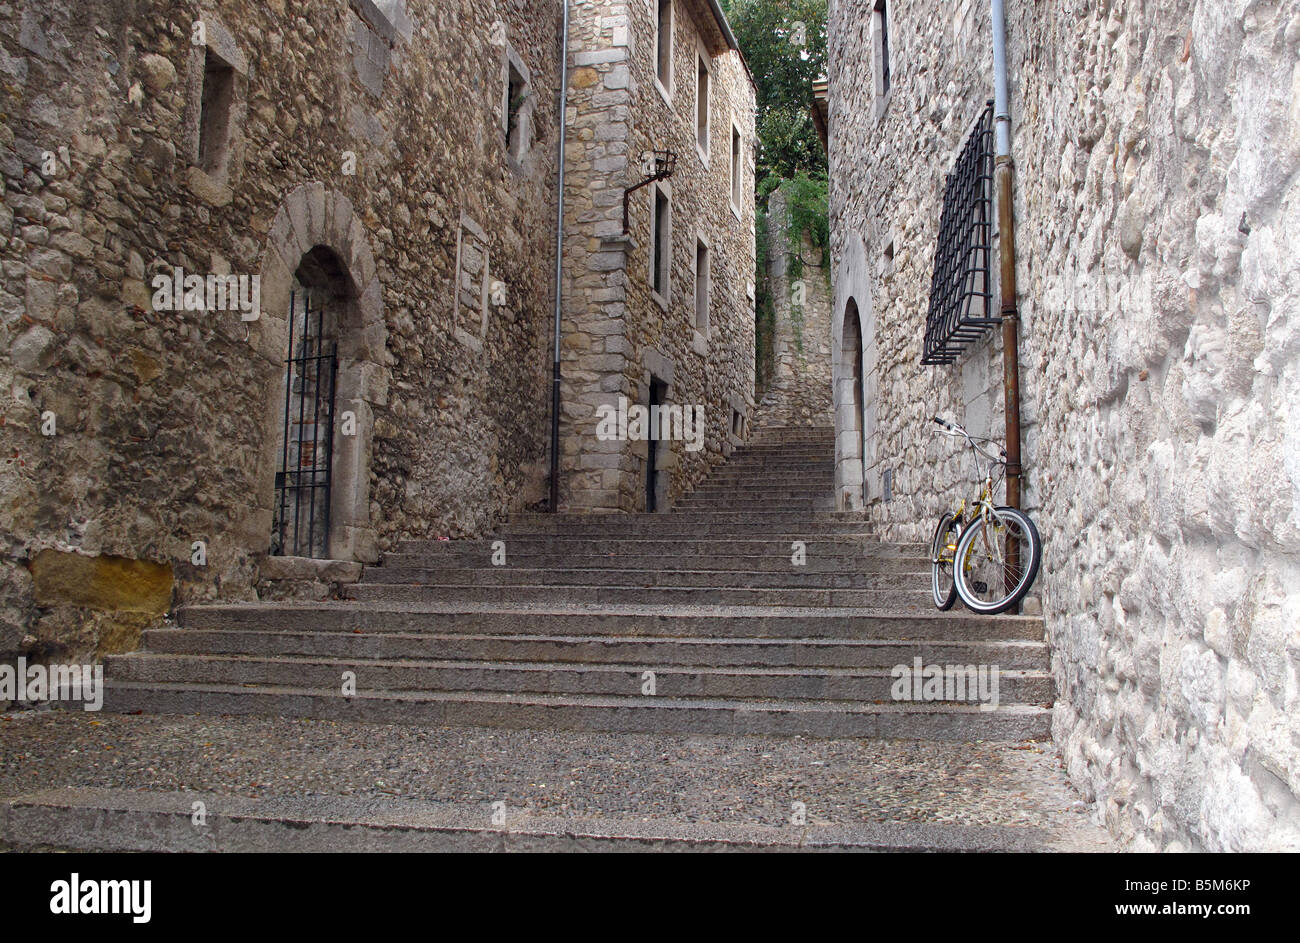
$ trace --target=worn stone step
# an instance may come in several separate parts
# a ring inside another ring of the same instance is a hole
[[[813,572],[789,565],[786,571],[769,571],[664,569],[656,568],[635,569],[558,567],[537,569],[506,565],[497,567],[489,565],[474,567],[422,568],[385,566],[365,568],[362,579],[364,583],[425,586],[461,586],[602,587],[761,588],[841,589],[919,591],[929,586],[930,574],[916,566],[910,571],[878,572],[863,566],[844,572],[825,571]]]
[[[928,558],[928,547],[922,543],[888,544],[880,542],[874,535],[832,534],[788,536],[689,537],[608,537],[554,533],[550,534],[516,535],[476,540],[453,540],[421,539],[403,540],[398,545],[398,554],[447,554],[465,553],[490,555],[498,541],[504,541],[509,555],[515,552],[581,553],[670,556],[684,558],[695,555],[769,555],[789,557],[794,539],[801,541],[808,555],[870,556],[883,558],[899,556]]]
[[[929,588],[920,584],[911,592],[890,589],[828,589],[773,587],[697,587],[666,585],[647,587],[623,586],[485,586],[461,583],[430,586],[403,584],[359,583],[344,587],[347,598],[365,601],[446,601],[450,600],[511,603],[658,604],[673,606],[692,604],[717,605],[767,605],[817,607],[859,607],[875,609],[922,610],[934,607]]]
[[[734,489],[700,490],[683,496],[672,508],[679,513],[697,505],[699,511],[741,510],[752,509],[757,514],[779,507],[782,512],[798,511],[808,513],[819,511],[818,505],[824,502],[826,494],[830,489],[809,489],[805,491],[773,491],[751,490],[739,487]]]
[[[870,523],[860,513],[827,511],[784,510],[777,508],[756,508],[751,511],[698,511],[690,514],[682,513],[670,516],[664,513],[611,514],[517,514],[502,529],[525,528],[540,525],[568,528],[581,527],[598,527],[603,530],[628,531],[662,527],[668,522],[680,524],[688,522],[705,525],[740,525],[757,528],[794,521],[802,525],[840,525],[860,528],[869,527]]]
[[[327,797],[253,798],[212,793],[64,787],[0,801],[0,844],[21,849],[57,848],[109,852],[329,853],[414,852],[666,852],[670,851],[1011,852],[1055,850],[1056,843],[1045,829],[998,826],[964,826],[913,822],[880,824],[782,826],[676,821],[667,818],[577,817],[537,814],[531,810],[494,807],[491,801],[455,803],[411,800]],[[195,802],[207,813],[204,827],[194,827]]]
[[[731,460],[742,460],[748,457],[776,457],[784,459],[805,458],[812,460],[831,460],[834,454],[834,442],[810,441],[808,442],[751,442],[737,449],[732,453]]]
[[[794,463],[787,467],[765,465],[761,463],[730,463],[716,470],[705,478],[701,484],[751,480],[757,483],[768,482],[776,483],[789,482],[817,484],[834,481],[834,464],[830,461],[823,463]]]
[[[865,737],[953,740],[1012,740],[1043,739],[1050,735],[1050,709],[1029,705],[1002,705],[991,711],[975,705],[922,703],[869,704],[835,701],[772,701],[689,698],[489,693],[470,691],[434,692],[361,692],[346,698],[335,687],[324,689],[266,686],[251,688],[233,685],[104,681],[104,709],[115,712],[250,714],[389,724],[414,724],[651,733],[801,736],[822,738]]]
[[[772,511],[777,504],[782,511],[811,510],[811,505],[822,500],[828,488],[747,488],[739,485],[733,488],[701,488],[682,497],[675,507],[679,510],[687,500],[724,502],[745,499],[750,501],[755,512]]]
[[[834,477],[834,468],[832,463],[774,463],[751,462],[729,465],[702,480],[699,484],[714,483],[728,483],[747,480],[780,482],[792,479],[811,484],[833,483]]]
[[[293,632],[480,634],[563,634],[580,631],[586,634],[691,638],[822,638],[895,640],[918,639],[958,641],[1001,640],[1043,641],[1043,625],[1039,618],[1003,615],[983,618],[956,612],[866,614],[852,610],[807,610],[766,607],[749,608],[665,610],[661,607],[604,607],[599,610],[498,609],[476,605],[428,607],[405,604],[361,606],[345,602],[203,605],[183,607],[177,615],[186,630],[256,629]]]
[[[878,531],[874,524],[861,520],[819,520],[814,516],[822,512],[777,512],[760,518],[761,512],[681,512],[673,513],[669,511],[654,515],[655,520],[617,521],[602,522],[596,515],[583,522],[567,522],[541,520],[502,525],[496,535],[500,537],[557,534],[573,537],[654,537],[660,539],[674,537],[718,538],[741,537],[783,539],[791,535],[818,536],[844,535],[878,538]]]
[[[820,512],[824,505],[828,508],[826,494],[810,492],[804,495],[795,496],[785,495],[777,497],[762,493],[747,493],[742,488],[732,492],[693,493],[682,498],[673,504],[671,511],[678,514],[693,513],[739,513],[751,511],[757,514],[780,506],[782,513],[800,512],[806,515]]]
[[[511,549],[507,554],[505,566],[516,569],[599,568],[609,570],[706,571],[723,573],[733,571],[840,573],[847,571],[877,573],[921,573],[928,579],[929,561],[922,556],[882,557],[864,553],[831,554],[806,548],[801,566],[792,563],[792,550],[787,546],[780,554],[756,555],[721,555],[713,553],[638,555],[535,552]],[[492,552],[489,548],[481,551],[447,553],[387,554],[379,567],[365,568],[366,577],[372,572],[413,572],[423,569],[453,567],[475,569],[492,566]]]
[[[391,691],[459,691],[626,696],[642,696],[646,668],[594,663],[574,664],[440,660],[324,659],[307,657],[200,656],[136,653],[106,657],[105,665],[117,682],[255,685],[318,688],[339,687],[346,671],[352,673],[357,691],[376,693]],[[836,700],[888,704],[895,681],[890,669],[875,669],[670,666],[654,670],[656,696],[744,700],[761,699]],[[1000,704],[1050,704],[1053,697],[1052,679],[1045,671],[999,671],[997,694]],[[965,682],[954,702],[976,702],[980,692]]]
[[[921,658],[924,665],[994,665],[1007,670],[1049,670],[1047,647],[1040,641],[914,639],[910,640],[821,638],[816,636],[775,638],[694,638],[589,634],[553,635],[514,633],[436,633],[305,631],[269,629],[158,629],[144,633],[148,653],[191,654],[307,655],[336,658],[423,659],[629,664],[647,669],[658,666],[894,668]]]

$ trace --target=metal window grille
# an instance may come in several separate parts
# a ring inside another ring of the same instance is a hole
[[[1001,323],[1001,319],[992,313],[991,262],[993,231],[993,101],[988,102],[946,180],[944,202],[934,266],[922,362],[929,365],[954,363],[964,347],[980,337],[990,327]]]
[[[297,292],[291,295],[289,355],[286,361],[286,386],[284,411],[282,465],[276,477],[276,501],[271,553],[277,555],[328,557],[337,343],[326,336],[326,312],[304,293],[299,311]]]

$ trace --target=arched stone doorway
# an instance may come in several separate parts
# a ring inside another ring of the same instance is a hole
[[[839,348],[841,369],[835,379],[836,456],[837,507],[844,510],[857,509],[863,507],[864,455],[864,370],[862,325],[856,301],[850,298],[844,312]]]
[[[257,498],[265,543],[272,553],[377,563],[377,537],[370,515],[369,482],[374,408],[387,404],[386,330],[380,285],[366,233],[346,196],[309,183],[290,192],[274,218],[263,256],[261,276],[262,314],[249,336],[276,379],[269,384]],[[312,485],[286,495],[286,484]],[[304,521],[313,537],[302,541]],[[297,526],[297,539],[288,539],[289,527]]]

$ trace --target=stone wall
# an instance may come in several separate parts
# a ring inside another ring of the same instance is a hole
[[[829,260],[814,246],[808,233],[791,233],[785,195],[778,189],[770,195],[768,209],[768,258],[764,261],[773,308],[773,325],[769,381],[755,413],[754,429],[789,426],[832,426],[831,297],[829,278]],[[790,262],[796,236],[803,269],[792,274]]]
[[[1300,849],[1300,554],[1300,245],[1300,3],[1009,2],[1008,6],[1027,502],[1045,538],[1045,558],[1038,582],[1059,693],[1054,729],[1072,775],[1118,837],[1133,849]],[[835,286],[832,332],[841,506],[863,507],[892,539],[928,539],[934,518],[975,473],[953,442],[933,435],[929,417],[942,412],[980,433],[1002,436],[1000,338],[991,334],[948,367],[922,367],[920,360],[945,173],[992,90],[988,5],[962,0],[889,3],[892,89],[877,95],[875,34],[865,5],[831,0],[830,96],[831,201]],[[882,500],[885,471],[892,475],[892,500]]]
[[[598,410],[624,397],[631,405],[648,403],[652,378],[664,384],[665,403],[703,407],[707,429],[702,450],[689,451],[681,441],[659,443],[655,451],[660,511],[689,490],[743,438],[753,408],[754,290],[754,217],[753,194],[754,87],[739,52],[728,48],[706,2],[675,0],[672,5],[672,72],[667,87],[658,82],[656,56],[657,0],[609,4],[579,0],[573,5],[570,49],[573,71],[568,95],[570,134],[567,160],[565,281],[563,341],[561,510],[637,512],[646,508],[647,442],[597,439]],[[623,192],[643,179],[646,152],[672,150],[678,158],[673,176],[662,184],[671,204],[671,245],[667,297],[651,292],[651,221],[657,184],[643,187],[631,195],[629,233],[623,228]],[[709,246],[711,290],[706,328],[699,326],[695,304],[697,238]],[[707,151],[697,146],[697,75],[701,57],[708,67],[711,97]],[[733,125],[740,133],[740,200],[733,206],[731,195],[731,139]]]
[[[295,4],[277,0],[197,5],[149,0],[0,4],[0,270],[0,383],[8,392],[0,421],[3,557],[0,588],[0,652],[63,657],[133,644],[131,634],[156,614],[159,592],[175,601],[252,597],[269,543],[282,429],[288,295],[303,255],[322,245],[340,275],[339,409],[353,412],[358,434],[338,432],[332,555],[367,562],[400,537],[480,534],[509,510],[534,504],[545,496],[560,9],[555,0],[414,0],[376,5],[367,0]],[[188,273],[261,276],[262,312],[256,321],[227,310],[156,310],[153,279],[177,267]],[[136,598],[70,589],[113,584],[135,564],[160,566]],[[506,100],[510,62],[528,75],[521,103]],[[34,566],[41,553],[55,553],[59,566]],[[512,113],[517,116],[514,151],[507,148]]]

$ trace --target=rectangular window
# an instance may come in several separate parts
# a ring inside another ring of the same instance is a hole
[[[876,0],[873,17],[876,40],[875,47],[877,63],[877,72],[876,76],[877,94],[882,97],[889,92],[891,85],[889,28],[887,5],[886,0]]]
[[[709,154],[710,130],[710,73],[705,59],[701,56],[698,61],[697,90],[697,144],[706,160]]]
[[[198,162],[201,169],[210,175],[218,174],[225,169],[229,144],[231,111],[234,98],[234,68],[216,55],[210,47],[206,50],[200,112]]]
[[[741,136],[738,128],[733,125],[731,141],[731,201],[734,209],[738,212],[742,203],[743,163],[742,144]]]
[[[666,191],[656,185],[653,214],[652,251],[652,289],[666,302],[669,297],[671,230],[671,209],[669,197]]]
[[[697,238],[695,262],[695,289],[696,329],[707,335],[709,328],[709,312],[711,287],[710,280],[710,255],[708,246],[701,240]]]
[[[508,67],[506,126],[506,142],[508,153],[516,159],[520,158],[527,149],[523,113],[523,107],[527,94],[527,81],[511,63]]]
[[[673,40],[672,33],[672,0],[657,0],[656,74],[665,91],[671,91]]]

